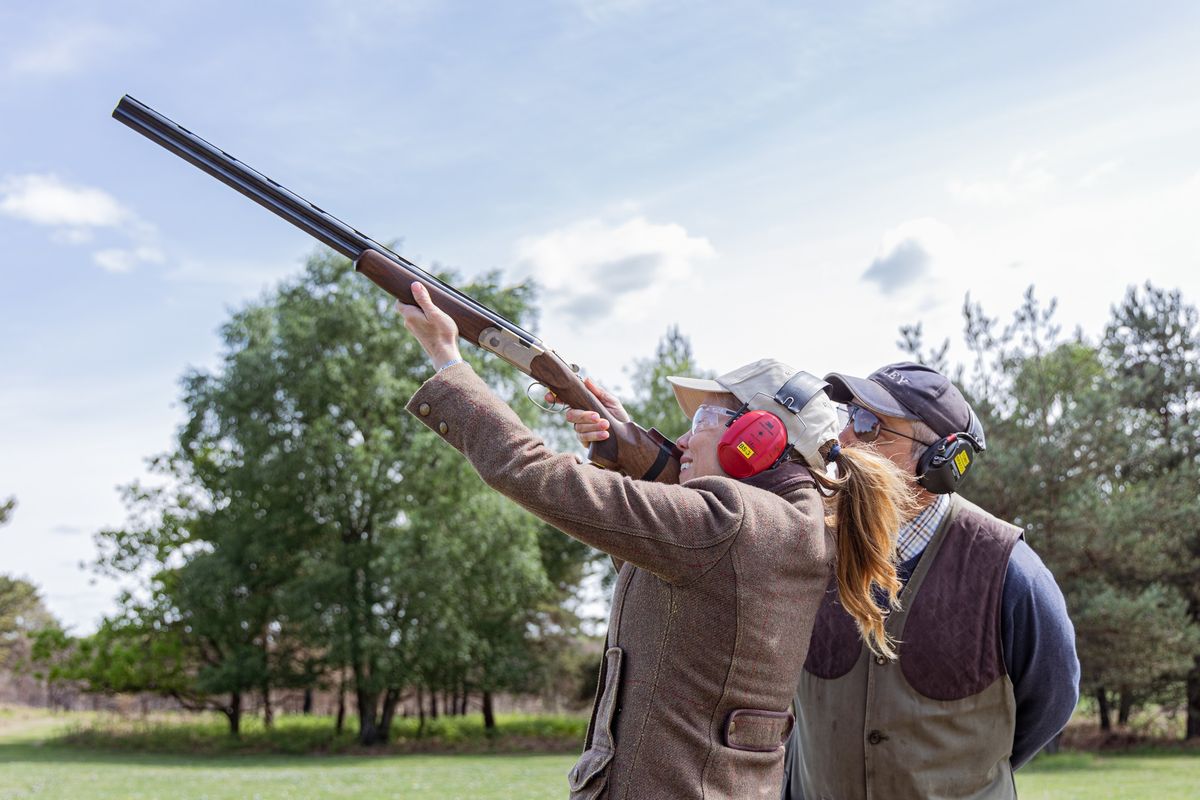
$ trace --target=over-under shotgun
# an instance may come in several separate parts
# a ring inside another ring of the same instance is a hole
[[[400,301],[414,305],[410,287],[414,280],[426,285],[435,303],[456,321],[461,338],[490,351],[552,391],[561,402],[575,408],[595,411],[610,424],[610,438],[592,445],[587,456],[596,464],[641,479],[673,483],[679,480],[679,451],[659,432],[616,420],[567,363],[532,334],[272,180],[130,96],[123,96],[113,113],[113,117],[286,220],[353,261],[355,268]]]

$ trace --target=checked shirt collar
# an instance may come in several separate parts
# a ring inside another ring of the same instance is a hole
[[[950,508],[950,494],[937,495],[936,500],[899,529],[897,539],[897,561],[903,563],[921,554],[931,540]]]

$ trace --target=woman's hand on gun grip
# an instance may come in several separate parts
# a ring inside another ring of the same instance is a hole
[[[458,331],[456,322],[435,305],[426,288],[420,282],[413,282],[411,290],[417,305],[409,305],[399,301],[397,306],[404,319],[405,326],[413,335],[431,360],[435,368],[440,368],[461,358],[457,343]]]
[[[574,425],[576,434],[581,444],[586,446],[593,442],[607,439],[610,435],[608,431],[609,422],[593,411],[571,408],[565,414],[567,421]],[[630,417],[618,399],[598,385],[590,378],[586,378],[584,382],[586,387],[599,399],[604,407],[608,409],[613,418],[620,422],[630,422]],[[546,402],[553,403],[558,401],[552,392],[547,392],[545,396]]]

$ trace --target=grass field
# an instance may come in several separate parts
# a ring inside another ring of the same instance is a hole
[[[1197,800],[1200,796],[1200,751],[1173,753],[1100,756],[1088,753],[1063,753],[1052,756],[1042,756],[1017,773],[1017,785],[1021,800]]]
[[[166,713],[141,718],[82,712],[64,716],[61,733],[48,742],[84,749],[128,752],[219,756],[242,755],[394,755],[418,753],[457,754],[518,753],[576,753],[587,732],[587,717],[573,715],[497,714],[497,726],[491,733],[483,728],[480,715],[439,717],[420,724],[416,718],[400,718],[393,720],[389,745],[365,749],[356,742],[353,721],[338,735],[332,718],[323,716],[281,715],[272,728],[266,729],[260,716],[244,718],[238,738],[229,736],[227,722],[219,714],[201,715]]]
[[[562,798],[567,795],[565,777],[574,755],[479,755],[295,756],[285,755],[189,756],[104,751],[53,743],[64,726],[63,718],[37,713],[9,714],[0,720],[0,800],[20,798],[79,798],[149,800],[153,798],[198,800],[312,798],[401,798],[414,800],[468,798],[481,800]],[[1022,800],[1105,798],[1167,800],[1200,798],[1200,752],[1189,753],[1105,756],[1072,753],[1040,758],[1017,775]]]

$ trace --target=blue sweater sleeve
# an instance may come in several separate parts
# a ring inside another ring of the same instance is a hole
[[[1001,631],[1005,664],[1014,689],[1016,704],[1016,723],[1011,762],[1014,770],[1025,764],[1065,727],[1078,702],[1080,669],[1075,647],[1075,636],[1062,593],[1050,572],[1025,541],[1020,540],[1011,554],[1003,589]]]

